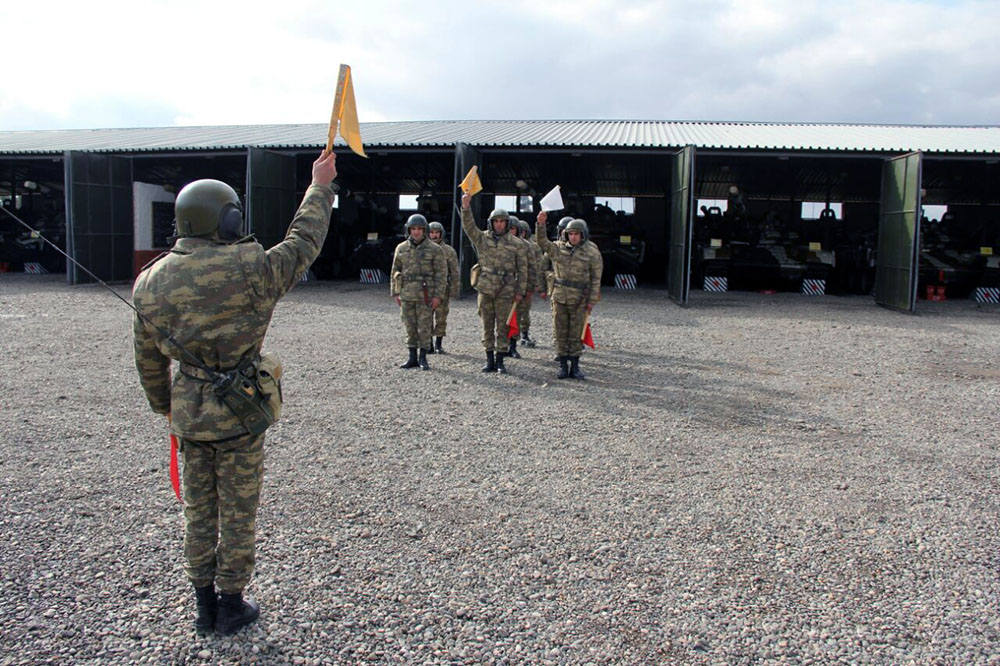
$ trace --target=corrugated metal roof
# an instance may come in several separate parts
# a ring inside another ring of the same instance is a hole
[[[362,123],[362,135],[368,148],[450,147],[459,142],[481,147],[664,148],[694,145],[702,149],[891,152],[920,151],[936,153],[1000,153],[1000,126],[933,126],[647,121],[581,121],[545,120],[537,121],[426,121]],[[0,154],[49,154],[72,150],[108,152],[148,152],[246,149],[250,146],[268,148],[318,148],[325,144],[326,124],[301,124],[73,130],[17,131],[0,132]]]

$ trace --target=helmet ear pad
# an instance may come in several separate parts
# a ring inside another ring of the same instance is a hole
[[[221,240],[230,242],[238,240],[242,236],[243,228],[243,214],[241,209],[237,206],[233,204],[227,204],[221,211],[219,219],[218,235]]]

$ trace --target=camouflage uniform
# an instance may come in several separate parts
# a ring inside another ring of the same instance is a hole
[[[523,294],[527,288],[527,271],[526,254],[517,240],[508,233],[497,235],[491,229],[483,230],[478,228],[469,209],[462,209],[462,227],[478,254],[480,274],[476,287],[478,294],[478,309],[483,325],[482,344],[489,355],[495,351],[505,355],[508,350],[508,327],[506,322],[516,294]]]
[[[534,293],[547,293],[546,279],[542,269],[542,261],[545,255],[540,246],[533,241],[530,233],[522,239],[527,243],[528,251],[529,273],[529,284],[527,296],[518,306],[518,324],[524,339],[530,346],[534,346],[534,342],[529,340],[528,332],[531,326],[531,317],[532,297]]]
[[[241,593],[253,573],[255,553],[255,520],[262,480],[264,434],[251,436],[227,406],[217,397],[205,375],[155,329],[136,317],[134,321],[135,362],[143,388],[153,412],[172,415],[171,428],[180,441],[184,460],[185,540],[186,574],[197,589],[216,582],[223,594]],[[236,367],[242,360],[258,356],[277,301],[298,281],[319,254],[327,234],[334,190],[324,185],[310,185],[283,241],[266,251],[256,242],[225,243],[206,237],[180,237],[171,250],[139,275],[132,291],[136,308],[210,368],[227,371]],[[179,362],[171,384],[170,360]]]
[[[447,288],[439,306],[434,312],[433,317],[434,321],[433,330],[433,335],[438,338],[446,336],[447,318],[450,307],[450,299],[459,297],[460,281],[458,255],[454,248],[442,239],[434,242],[444,251],[447,265]]]
[[[578,357],[582,350],[581,334],[587,305],[592,305],[599,301],[603,263],[596,245],[586,240],[574,248],[567,239],[553,243],[542,233],[536,233],[536,241],[552,261],[554,272],[553,286],[550,296],[552,304],[554,339],[557,355],[565,357]]]
[[[431,299],[443,299],[447,293],[447,261],[443,250],[425,236],[419,244],[409,238],[397,246],[392,263],[390,287],[391,295],[401,299],[401,317],[406,330],[406,344],[408,348],[426,349],[432,345],[432,316]]]

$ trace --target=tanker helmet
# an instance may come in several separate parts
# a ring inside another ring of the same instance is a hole
[[[577,231],[581,233],[583,240],[587,240],[589,237],[589,231],[587,223],[584,220],[576,218],[578,219],[572,219],[567,225],[565,230],[567,234],[571,231]]]
[[[243,228],[243,212],[239,197],[233,188],[221,181],[210,179],[201,179],[190,183],[180,190],[175,201],[175,214],[177,233],[178,237],[211,237],[215,235],[226,241],[234,241],[239,238]]]
[[[409,217],[404,228],[407,234],[410,232],[411,227],[417,226],[427,228],[428,224],[424,215],[420,214],[414,214]]]

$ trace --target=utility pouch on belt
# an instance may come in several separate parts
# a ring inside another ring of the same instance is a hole
[[[240,421],[250,434],[261,434],[280,417],[282,399],[280,381],[283,369],[275,357],[264,355],[255,361],[244,361],[234,370],[219,374],[212,384],[214,391]]]
[[[472,266],[470,270],[470,284],[474,289],[477,285],[479,280],[481,269],[478,263]]]

